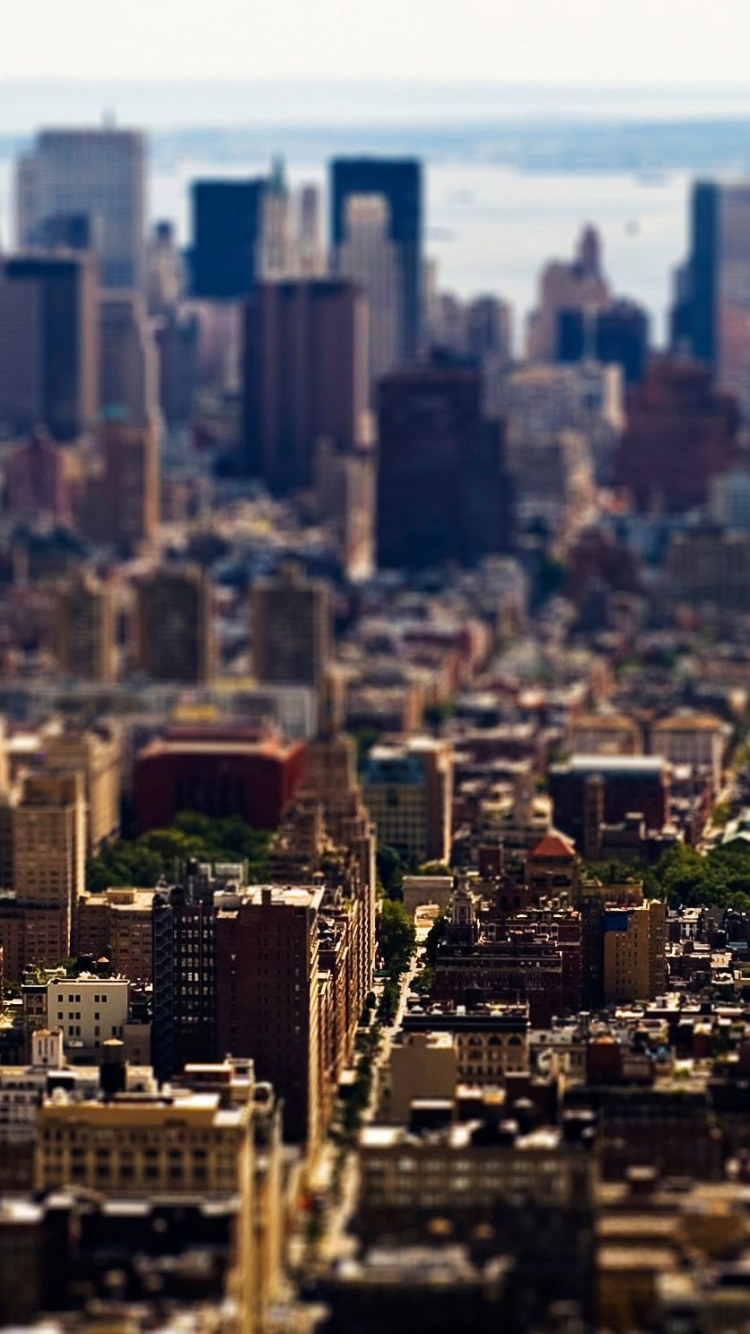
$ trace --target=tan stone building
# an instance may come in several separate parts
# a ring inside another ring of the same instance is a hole
[[[577,753],[611,755],[637,755],[643,752],[643,739],[640,726],[633,718],[624,714],[610,713],[592,714],[578,714],[571,722],[568,735],[568,743],[570,751]]]
[[[114,680],[116,673],[115,644],[115,614],[114,589],[88,572],[75,579],[62,583],[55,592],[53,608],[53,637],[56,656],[62,675],[84,680],[108,682]]]
[[[55,964],[70,955],[74,907],[84,888],[86,834],[85,829],[85,802],[83,778],[78,773],[35,774],[26,778],[21,799],[12,814],[14,885],[17,903],[24,911],[26,939],[24,949],[26,963]]]
[[[75,772],[83,775],[86,803],[87,855],[95,855],[104,843],[117,836],[120,825],[120,748],[116,737],[92,731],[67,731],[50,739],[46,746],[46,765],[49,770]]]
[[[604,998],[607,1005],[629,1001],[652,999],[666,989],[666,904],[656,900],[647,900],[638,906],[622,907],[607,906],[604,911]]]

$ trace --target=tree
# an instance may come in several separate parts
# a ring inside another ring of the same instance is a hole
[[[396,900],[387,899],[383,902],[378,923],[378,945],[386,966],[392,976],[406,970],[416,944],[416,927],[404,908],[402,903]]]
[[[394,899],[403,897],[402,885],[404,873],[404,864],[398,851],[390,846],[379,847],[376,854],[377,874],[384,891],[388,897]]]
[[[107,888],[126,885],[154,887],[162,877],[172,881],[178,873],[179,866],[192,857],[205,862],[246,862],[249,883],[267,880],[269,866],[268,853],[270,836],[268,832],[252,829],[237,817],[216,820],[198,813],[186,812],[178,815],[173,825],[163,830],[151,830],[134,839],[122,839],[104,847],[98,856],[89,860],[86,870],[87,889],[96,893]]]

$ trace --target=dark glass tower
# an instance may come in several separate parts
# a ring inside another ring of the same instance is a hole
[[[192,295],[199,298],[235,300],[244,298],[253,290],[257,276],[259,247],[262,237],[264,193],[267,185],[261,178],[243,181],[212,180],[195,182],[192,188],[192,233],[193,241],[191,257]]]
[[[352,195],[380,195],[387,201],[390,215],[390,239],[398,248],[400,263],[401,306],[399,360],[404,363],[415,361],[419,350],[421,318],[422,222],[422,165],[418,160],[396,159],[355,158],[334,160],[331,167],[331,239],[334,265],[339,248],[345,237],[346,202]]]
[[[716,373],[719,359],[718,332],[721,186],[711,182],[697,182],[693,187],[691,203],[690,250],[686,265],[679,271],[677,298],[672,310],[671,325],[672,346],[677,351],[684,351]]]

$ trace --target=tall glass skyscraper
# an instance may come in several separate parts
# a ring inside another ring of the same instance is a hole
[[[355,158],[334,160],[331,169],[331,237],[333,266],[339,271],[341,250],[346,243],[349,217],[348,202],[352,196],[381,196],[388,205],[388,240],[394,244],[398,260],[399,311],[396,346],[399,364],[406,364],[416,359],[420,348],[422,313],[422,177],[421,162],[410,159]]]
[[[145,142],[142,132],[108,127],[87,129],[51,129],[40,132],[30,153],[19,161],[17,183],[17,225],[19,246],[45,248],[45,236],[60,229],[64,219],[88,217],[92,242],[99,259],[99,279],[104,288],[141,288],[144,276],[145,183]]]
[[[733,183],[697,182],[692,193],[690,252],[687,264],[680,274],[677,304],[673,312],[673,342],[676,348],[688,351],[695,359],[710,367],[716,384],[737,394],[745,419],[750,418],[750,180]]]

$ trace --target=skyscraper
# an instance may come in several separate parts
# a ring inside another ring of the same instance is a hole
[[[135,425],[154,421],[158,412],[158,355],[143,296],[136,292],[104,293],[99,307],[100,368],[99,391],[100,410],[104,417]]]
[[[510,488],[504,464],[504,424],[487,420],[481,412],[481,375],[477,368],[436,363],[424,367],[398,371],[387,377],[378,388],[379,456],[377,513],[378,561],[381,566],[400,567],[427,566],[447,560],[466,560],[507,549],[509,534]]]
[[[315,184],[306,184],[299,188],[297,199],[297,269],[301,276],[315,277],[320,276],[325,272],[325,266],[320,225],[320,190]]]
[[[366,298],[351,282],[340,279],[305,279],[259,284],[248,302],[245,315],[244,388],[245,459],[250,473],[263,479],[273,491],[281,493],[312,485],[317,442],[327,437],[336,448],[349,448],[359,440],[367,416],[367,355]]]
[[[400,308],[400,270],[397,246],[389,237],[390,225],[388,201],[380,195],[351,195],[346,200],[344,237],[338,251],[337,267],[340,274],[358,283],[366,291],[369,323],[369,357],[371,390],[399,361]]]
[[[62,215],[87,215],[97,250],[101,285],[106,288],[141,288],[143,281],[143,253],[145,218],[145,140],[141,132],[107,127],[87,129],[50,129],[40,132],[30,153],[20,160],[17,179],[18,235],[21,246],[38,244],[46,221]]]
[[[195,298],[214,300],[239,300],[250,294],[260,273],[261,246],[263,235],[263,216],[266,180],[258,178],[250,180],[216,180],[196,181],[192,188],[191,292]]]
[[[750,181],[732,183],[698,182],[693,188],[691,204],[690,249],[686,266],[680,271],[676,303],[672,313],[672,341],[676,350],[690,353],[694,358],[710,368],[717,386],[735,392],[746,417],[750,411]]]
[[[29,776],[25,781],[22,799],[12,814],[14,887],[19,905],[29,910],[26,929],[28,962],[54,964],[69,955],[74,908],[79,895],[83,893],[86,843],[85,800],[83,777],[80,773],[58,773]],[[29,936],[29,924],[32,920],[39,924],[35,940]]]
[[[112,681],[115,676],[115,608],[112,588],[88,572],[60,586],[56,595],[54,607],[54,643],[59,669],[63,675],[90,681]]]
[[[272,1082],[277,1095],[284,1099],[284,1137],[314,1147],[321,1131],[320,1007],[319,996],[319,917],[324,893],[323,887],[278,887],[254,886],[240,895],[216,896],[216,958],[217,1032],[219,1049],[252,1058],[257,1078]]]
[[[563,363],[573,363],[593,359],[603,365],[620,365],[628,384],[637,383],[644,377],[648,352],[649,324],[647,312],[635,302],[622,299],[614,302],[607,308],[590,312],[584,309],[564,309],[558,312],[556,360]]]
[[[94,265],[86,255],[70,253],[20,256],[7,260],[0,278],[0,419],[8,431],[20,432],[44,425],[56,440],[72,440],[95,425],[98,406],[97,286]]]
[[[353,196],[380,196],[387,205],[388,239],[395,245],[398,259],[399,312],[398,319],[397,354],[399,363],[412,362],[418,354],[421,335],[422,309],[422,184],[421,164],[416,160],[359,158],[334,160],[331,170],[331,241],[334,267],[340,272],[340,252],[347,239],[347,219],[348,201]]]
[[[185,565],[157,569],[140,583],[137,590],[136,635],[136,655],[139,668],[154,680],[197,683],[209,680],[212,670],[211,584],[199,566]]]
[[[254,670],[258,681],[279,684],[306,684],[319,688],[322,684],[330,652],[331,622],[330,596],[328,587],[322,580],[308,580],[302,576],[295,565],[291,563],[276,577],[256,581],[252,589],[252,634]]]

